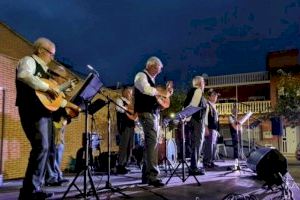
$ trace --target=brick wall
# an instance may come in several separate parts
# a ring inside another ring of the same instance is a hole
[[[14,104],[15,102],[15,87],[14,83],[15,75],[15,69],[11,66],[15,66],[18,61],[14,59],[0,55],[0,68],[1,66],[0,75],[0,86],[5,89],[5,95],[4,126],[3,154],[3,162],[4,178],[13,178],[17,177],[19,173],[25,173],[20,169],[25,167],[27,161],[23,158],[28,156],[28,151],[22,151],[22,149],[27,149],[29,148],[28,144],[25,140],[25,138],[21,131],[22,130],[20,125],[18,112]],[[1,93],[1,101],[3,97],[3,93]],[[2,100],[1,102],[1,109],[2,107]]]
[[[15,89],[15,67],[17,64],[17,59],[11,58],[4,55],[0,54],[0,87],[5,88],[5,109],[3,151],[3,169],[4,179],[8,179],[19,178],[24,176],[29,154],[31,147],[22,129],[20,122],[17,108],[15,105],[16,90]],[[82,134],[85,129],[85,116],[81,113],[78,118],[73,119],[71,123],[67,127],[65,139],[65,151],[62,163],[62,169],[68,169],[71,158],[76,158],[76,152],[82,145]],[[107,149],[108,130],[107,129],[107,105],[94,114],[95,122],[93,131],[99,133],[103,139],[101,145],[101,151],[106,153]],[[115,105],[110,105],[111,123],[111,147],[112,151],[117,151],[118,147],[115,145],[116,125]],[[105,93],[114,99],[120,94],[106,89]],[[91,116],[89,116],[88,125],[89,132],[91,125]],[[0,99],[2,100],[3,94],[0,90]],[[99,95],[93,99],[104,98]],[[2,102],[1,100],[0,107],[2,109]],[[2,110],[1,112],[1,122],[2,120]],[[97,151],[96,155],[100,153]]]
[[[24,177],[25,171],[27,166],[29,153],[31,148],[29,143],[23,131],[21,126],[17,108],[15,105],[16,92],[15,87],[15,69],[19,59],[26,55],[30,55],[33,49],[32,44],[20,35],[15,32],[8,26],[0,22],[0,87],[5,88],[4,131],[2,165],[4,180]],[[69,167],[70,160],[75,158],[77,150],[82,147],[82,134],[85,130],[85,118],[83,114],[80,114],[78,118],[73,119],[71,123],[67,127],[65,139],[65,151],[62,163],[62,168],[63,170]],[[101,151],[103,152],[107,151],[107,140],[108,136],[107,125],[107,106],[94,113],[95,123],[95,127],[93,131],[99,133],[103,139],[101,145]],[[117,151],[118,147],[115,145],[116,123],[115,105],[110,105],[111,121],[111,147],[112,151]],[[111,90],[105,89],[105,92],[110,98],[115,99],[119,94]],[[0,109],[2,108],[2,103],[3,93],[0,89]],[[79,89],[82,81],[78,84],[74,91],[70,93],[72,95]],[[76,76],[70,71],[66,69],[70,77]],[[53,62],[50,67],[54,67],[61,64]],[[90,120],[91,116],[89,116],[89,120],[88,131],[91,127]],[[2,110],[0,110],[0,120],[2,121]],[[104,98],[99,95],[93,99]],[[0,124],[2,130],[2,122]],[[96,155],[100,153],[97,151]]]
[[[1,34],[0,41],[0,53],[7,55],[11,57],[19,59],[25,56],[26,55],[30,55],[33,49],[32,44],[20,35],[19,35],[6,25],[0,22],[0,36]]]

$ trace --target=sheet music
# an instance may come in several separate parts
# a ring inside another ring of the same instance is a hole
[[[181,111],[176,114],[174,118],[164,119],[163,121],[166,126],[167,126],[170,121],[175,120],[182,120],[189,121],[186,119],[188,119],[195,113],[200,110],[201,110],[201,108],[192,106],[188,106]]]
[[[248,113],[244,115],[242,119],[239,120],[239,122],[242,126],[243,125],[245,121],[246,121],[250,118],[253,113],[254,112],[249,111]]]

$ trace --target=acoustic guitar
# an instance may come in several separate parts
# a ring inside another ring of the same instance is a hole
[[[160,86],[156,88],[156,89],[162,93],[166,94],[164,95],[160,95],[156,96],[157,103],[159,104],[161,110],[163,110],[170,107],[170,97],[173,93],[173,81],[168,81],[166,85],[166,87],[162,87]]]
[[[53,98],[46,92],[39,91],[35,91],[36,94],[38,98],[41,102],[47,109],[51,111],[55,111],[59,109],[61,104],[65,97],[63,91],[70,87],[71,85],[77,81],[79,81],[76,79],[70,80],[60,85],[58,85],[56,81],[47,79],[40,79],[44,82],[48,84],[49,84],[49,86],[57,91],[58,91],[59,95],[55,98]]]
[[[127,104],[127,106],[122,106],[118,105],[121,107],[122,107],[122,109],[126,111],[125,113],[129,119],[133,120],[133,121],[137,120],[138,116],[137,113],[134,113],[134,106],[132,102],[125,98],[122,98],[124,102],[125,100]]]
[[[135,121],[139,118],[138,117],[137,113],[134,113],[133,109],[132,109],[129,107],[127,107],[127,111],[126,114],[128,118],[134,121]]]

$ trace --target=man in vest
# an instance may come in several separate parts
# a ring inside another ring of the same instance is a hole
[[[157,75],[162,71],[163,65],[160,59],[156,57],[151,57],[147,60],[145,69],[141,72],[137,73],[134,80],[134,85],[135,89],[134,93],[135,99],[134,109],[138,114],[139,120],[143,128],[145,140],[144,155],[144,164],[142,170],[142,183],[147,183],[156,187],[160,187],[164,185],[158,177],[159,176],[158,159],[158,148],[159,126],[159,115],[160,109],[155,96],[167,96],[164,92],[155,88],[155,79]]]
[[[198,107],[202,108],[198,112],[194,113],[191,117],[187,119],[186,130],[187,139],[187,143],[191,151],[191,162],[189,174],[192,175],[204,175],[205,173],[204,169],[198,167],[198,162],[200,158],[200,153],[201,155],[204,139],[204,129],[205,131],[204,122],[207,105],[206,100],[203,95],[204,90],[205,86],[205,82],[202,76],[195,76],[192,81],[193,87],[188,91],[187,96],[184,102],[184,107],[191,106]]]
[[[133,112],[133,108],[131,106],[133,102],[132,101],[133,90],[129,87],[126,87],[122,92],[122,97],[118,98],[115,103],[120,106],[116,106],[117,116],[117,125],[120,136],[119,153],[117,172],[119,174],[125,174],[129,171],[126,167],[127,163],[130,158],[132,154],[133,145],[134,131],[135,124]],[[129,113],[125,112],[127,111],[131,112]],[[132,118],[129,117],[132,116]]]
[[[215,158],[215,154],[216,150],[217,140],[219,133],[219,119],[218,112],[216,109],[216,105],[217,99],[220,94],[213,90],[214,89],[209,89],[207,93],[208,95],[208,100],[207,104],[208,106],[205,123],[206,126],[205,133],[204,151],[203,164],[205,168],[210,168],[214,167],[214,163],[213,162]]]
[[[41,78],[49,79],[48,67],[47,65],[53,60],[55,53],[55,44],[46,38],[38,38],[34,44],[34,54],[23,58],[19,61],[16,72],[16,87],[17,91],[16,104],[18,107],[21,123],[26,136],[31,144],[32,149],[30,153],[28,164],[23,182],[23,186],[20,190],[19,200],[28,199],[34,200],[37,199],[41,200],[53,196],[53,194],[44,192],[41,188],[42,184],[44,181],[45,168],[49,149],[49,140],[52,136],[52,113],[44,107],[40,100],[36,96],[35,91],[39,91],[48,93],[50,97],[55,98],[58,96],[58,91],[50,87],[47,83],[43,82]],[[80,109],[75,105],[63,100],[60,106],[65,107],[79,111]]]

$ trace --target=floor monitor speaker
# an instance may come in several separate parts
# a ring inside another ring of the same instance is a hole
[[[247,160],[247,165],[252,171],[256,172],[258,177],[266,182],[266,185],[271,186],[275,184],[277,185],[281,185],[282,183],[282,176],[284,176],[287,172],[287,161],[286,159],[278,150],[270,148],[260,148],[255,151],[251,153]]]

